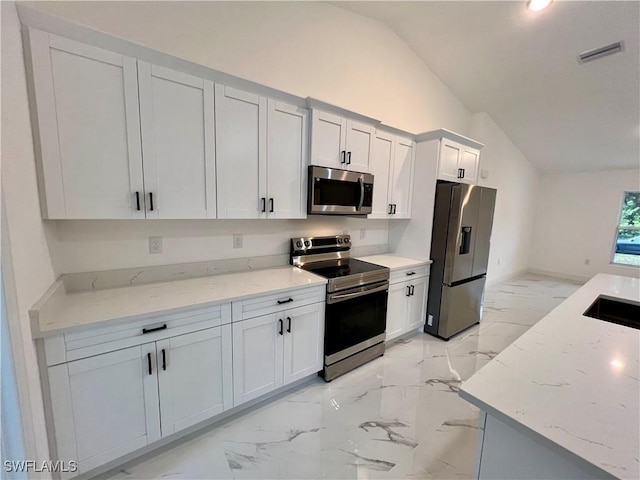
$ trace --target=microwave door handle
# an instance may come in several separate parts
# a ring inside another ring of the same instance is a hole
[[[359,176],[358,181],[360,188],[360,198],[359,203],[356,209],[358,212],[362,209],[364,201],[365,194],[365,190],[363,178]]]

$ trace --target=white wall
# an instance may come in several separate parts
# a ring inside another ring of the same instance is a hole
[[[446,127],[467,135],[471,114],[400,38],[385,25],[326,3],[295,2],[39,2],[27,5],[104,32],[244,78],[304,97],[311,96],[378,119],[393,126],[416,132]],[[285,253],[289,250],[287,241],[292,235],[351,232],[355,246],[386,244],[388,240],[387,221],[331,219],[314,219],[305,221],[274,222],[236,221],[190,221],[56,222],[50,229],[49,241],[56,273],[63,273]],[[164,236],[163,255],[148,255],[148,236]],[[235,233],[245,233],[244,249],[233,251],[230,236]],[[366,227],[365,240],[360,240],[360,229]]]
[[[541,177],[538,193],[538,205],[535,221],[533,241],[531,252],[530,267],[537,271],[580,279],[587,279],[600,272],[632,276],[640,276],[640,269],[636,267],[628,267],[610,264],[617,224],[624,190],[640,190],[640,170],[619,170],[588,173],[546,175]],[[590,265],[584,264],[587,259]]]
[[[23,366],[28,375],[18,375],[18,381],[24,383],[28,398],[20,398],[28,404],[21,404],[22,411],[31,413],[35,434],[35,451],[26,452],[40,460],[48,458],[48,450],[44,428],[44,418],[35,351],[30,332],[28,310],[55,280],[48,249],[45,231],[47,227],[40,219],[33,145],[28,106],[25,71],[19,22],[14,2],[2,2],[1,9],[2,18],[1,49],[2,71],[1,106],[2,134],[1,139],[2,161],[2,184],[5,220],[8,235],[2,252],[3,273],[9,254],[13,264],[12,287],[11,297],[15,297],[15,308],[10,308],[7,314],[18,316],[20,328],[18,335],[23,344],[14,348],[14,353],[21,356],[15,363]],[[7,298],[10,307],[13,298]]]
[[[488,175],[486,179],[479,177],[478,185],[496,188],[497,192],[487,277],[488,283],[495,283],[523,272],[527,270],[536,209],[539,175],[537,171],[487,113],[473,114],[471,125],[471,137],[486,145],[481,151],[480,169],[487,171]]]

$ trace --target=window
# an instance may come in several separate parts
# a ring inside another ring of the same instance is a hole
[[[623,197],[621,211],[616,233],[612,262],[618,264],[640,266],[640,192],[636,191],[624,192]]]

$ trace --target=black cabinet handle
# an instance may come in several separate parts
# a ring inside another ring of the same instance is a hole
[[[393,212],[393,204],[389,204],[389,209],[388,214],[392,214]]]
[[[162,370],[165,371],[166,371],[166,351],[164,348],[161,350],[162,356]]]
[[[396,214],[397,204],[393,204],[393,214]]]
[[[346,151],[341,151],[341,163],[344,164],[346,163]]]
[[[407,285],[407,291],[406,296],[410,296],[411,292],[411,289],[409,285]]]
[[[348,153],[347,151],[347,165],[350,165],[351,163],[351,153],[353,153],[349,151]]]
[[[410,296],[413,296],[414,295],[415,287],[416,286],[412,285],[410,287]]]
[[[270,205],[270,207],[269,212],[272,213],[274,212],[274,200],[275,199],[271,198],[269,199]]]
[[[266,212],[266,198],[264,197],[262,197],[261,200],[262,205],[261,210],[262,213]]]
[[[288,325],[287,329],[287,333],[291,333],[291,324],[292,320],[291,317],[287,317]]]
[[[149,193],[150,203],[150,211],[154,211],[153,194],[152,192]]]
[[[138,191],[135,192],[136,198],[136,207],[137,211],[139,211],[141,210],[140,201],[140,192]]]
[[[152,368],[151,357],[151,353],[147,353],[148,372],[149,375],[152,375]]]
[[[463,167],[462,172],[462,177],[460,178],[465,178],[465,170]]]
[[[163,324],[163,325],[158,327],[152,328],[146,329],[148,328],[143,328],[142,331],[143,334],[151,333],[157,331],[163,330],[167,328],[167,324]]]
[[[278,300],[277,302],[279,305],[289,303],[295,301],[291,298],[290,298],[286,300]]]
[[[279,334],[282,335],[283,335],[283,320],[281,319],[278,320],[280,326],[279,329]]]
[[[462,169],[460,168],[458,168],[458,173],[457,178],[462,178]]]
[[[406,274],[407,276],[411,276],[416,274],[416,272],[412,272],[414,271],[410,272],[407,272]]]

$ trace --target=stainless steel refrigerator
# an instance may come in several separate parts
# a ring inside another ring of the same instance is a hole
[[[427,308],[427,319],[424,332],[446,339],[479,322],[481,318],[495,202],[497,190],[493,189],[458,183],[439,181],[436,188],[435,204],[431,248],[431,256],[432,260]]]

